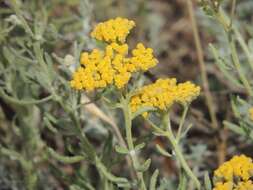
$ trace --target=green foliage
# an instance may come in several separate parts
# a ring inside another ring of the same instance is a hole
[[[193,124],[184,121],[189,107],[184,107],[178,123],[176,117],[167,113],[161,113],[153,107],[142,107],[134,113],[129,112],[129,100],[134,95],[135,89],[143,85],[145,81],[145,76],[135,76],[134,83],[129,85],[130,94],[124,92],[122,96],[112,88],[85,94],[70,89],[69,81],[73,72],[79,65],[80,52],[103,44],[91,40],[89,36],[94,15],[100,20],[106,20],[106,17],[137,14],[144,19],[142,29],[147,35],[150,44],[158,52],[166,51],[168,47],[163,38],[156,38],[165,24],[165,19],[159,14],[149,12],[150,3],[139,2],[131,0],[121,2],[121,6],[129,9],[117,10],[112,5],[117,1],[59,0],[46,1],[42,0],[11,0],[0,3],[0,115],[0,188],[18,190],[50,189],[91,190],[136,189],[163,190],[172,189],[185,190],[203,187],[207,190],[212,190],[211,174],[202,171],[203,165],[203,155],[210,155],[207,144],[189,145],[186,137]],[[223,120],[223,125],[251,144],[253,138],[253,124],[248,111],[252,107],[253,29],[243,20],[252,16],[250,7],[253,7],[253,2],[249,1],[238,2],[236,9],[236,16],[232,16],[229,11],[225,11],[229,2],[203,0],[200,5],[208,16],[213,18],[212,23],[205,18],[201,17],[210,33],[217,36],[217,42],[209,45],[210,49],[208,58],[215,63],[234,90],[230,96],[232,109],[234,116],[234,121]],[[168,178],[162,167],[158,169],[156,156],[177,163],[178,173]],[[146,112],[150,112],[151,116],[145,119],[141,116]],[[141,125],[146,126],[147,130],[135,129]],[[158,139],[167,144],[153,143]],[[244,37],[243,33],[247,33],[248,39]]]

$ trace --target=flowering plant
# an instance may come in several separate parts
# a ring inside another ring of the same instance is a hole
[[[90,55],[86,52],[81,54],[81,67],[77,69],[73,75],[73,79],[70,84],[74,89],[91,91],[97,89],[105,88],[110,85],[114,85],[120,93],[118,101],[111,103],[122,110],[125,121],[126,139],[127,147],[117,147],[116,150],[120,153],[129,154],[131,158],[133,167],[137,176],[137,183],[138,189],[147,190],[143,174],[149,167],[152,160],[148,159],[142,164],[139,162],[137,150],[144,148],[144,144],[135,145],[132,134],[132,120],[136,117],[141,114],[149,121],[156,135],[166,137],[172,145],[182,167],[190,178],[194,181],[197,189],[200,189],[200,183],[193,173],[185,160],[178,144],[182,135],[183,125],[187,110],[190,104],[200,93],[200,87],[188,82],[176,84],[176,79],[158,79],[155,83],[135,89],[134,87],[130,89],[126,86],[134,73],[146,71],[156,65],[158,61],[154,57],[152,48],[145,48],[143,44],[139,43],[136,48],[132,50],[132,57],[126,57],[128,53],[128,46],[125,42],[127,36],[135,23],[126,19],[120,17],[98,24],[91,33],[92,37],[110,44],[105,46],[105,51],[94,49]],[[175,137],[170,125],[169,115],[170,109],[175,102],[183,105],[185,111],[176,136]],[[157,112],[160,116],[162,121],[157,127],[152,121],[147,118],[150,111]],[[164,149],[165,154],[170,155]],[[157,176],[157,171],[153,177]]]

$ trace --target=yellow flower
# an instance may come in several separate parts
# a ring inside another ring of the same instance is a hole
[[[90,91],[94,90],[98,88],[104,88],[109,85],[115,85],[119,89],[123,88],[127,84],[131,77],[133,73],[140,71],[145,71],[152,67],[156,65],[158,61],[154,57],[152,48],[145,48],[143,44],[139,43],[136,48],[132,52],[133,55],[129,57],[128,52],[129,46],[125,43],[125,39],[131,29],[135,26],[134,22],[126,19],[121,18],[117,18],[98,24],[93,31],[92,36],[99,40],[103,40],[109,43],[104,50],[94,49],[89,53],[84,51],[81,55],[80,60],[81,67],[73,74],[73,77],[70,83],[72,88],[79,90],[85,90]]]
[[[127,19],[119,18],[109,20],[105,22],[98,24],[93,31],[91,35],[95,38],[110,43],[106,46],[104,50],[93,49],[91,53],[85,52],[82,53],[80,59],[81,66],[73,75],[73,77],[70,83],[72,88],[79,90],[85,90],[90,91],[94,90],[98,88],[103,88],[109,85],[115,85],[118,89],[123,88],[127,84],[131,77],[134,72],[145,71],[150,68],[155,66],[158,61],[154,58],[153,54],[153,50],[150,48],[145,48],[143,44],[139,43],[137,46],[137,48],[132,51],[133,55],[132,57],[128,57],[128,45],[124,43],[127,36],[130,30],[135,26],[134,22]]]
[[[225,184],[232,184],[233,188],[231,186],[230,189],[233,190],[253,190],[253,185],[251,180],[250,179],[253,175],[253,166],[252,159],[244,155],[239,155],[241,156],[235,156],[230,160],[226,162],[217,169],[214,173],[215,181],[216,181],[214,190],[221,190],[225,188]]]
[[[140,107],[145,106],[151,106],[156,108],[160,110],[165,110],[169,108],[175,103],[177,102],[185,104],[190,102],[191,101],[199,95],[200,88],[190,82],[189,82],[184,83],[176,85],[176,80],[177,79],[174,78],[170,79],[158,79],[155,83],[148,85],[145,86],[138,90],[137,95],[133,96],[130,103],[131,108],[132,112],[133,112],[137,111]]]
[[[154,58],[153,54],[153,50],[150,48],[145,48],[145,47],[142,43],[138,43],[136,49],[135,48],[132,52],[133,56],[131,59],[131,62],[135,65],[136,65],[137,68],[141,70],[146,71],[150,68],[156,66],[156,65],[158,62],[158,60]]]
[[[249,115],[251,120],[253,120],[253,107],[249,109]]]
[[[252,159],[243,155],[239,155],[241,156],[234,156],[231,160],[226,162],[222,165],[216,170],[215,169],[214,175],[219,181],[219,179],[223,180],[223,179],[227,181],[233,181],[234,178],[237,177],[244,181],[247,181],[252,175],[253,170],[253,166]]]
[[[91,35],[92,37],[97,39],[98,40],[108,42],[108,43],[113,42],[117,42],[124,43],[126,39],[126,38],[130,31],[135,25],[134,21],[119,17],[115,18],[117,19],[111,19],[105,22],[99,23],[92,32]]]
[[[73,78],[71,82],[71,87],[76,88],[74,89],[80,90],[85,89],[83,90],[91,91],[95,89],[96,88],[103,88],[107,86],[108,84],[112,84],[113,80],[114,70],[112,69],[111,62],[110,58],[102,51],[97,49],[95,49],[89,54],[85,52],[81,54],[81,58],[80,60],[82,67],[79,67],[75,73],[73,74]]]
[[[215,188],[212,190],[232,190],[233,188],[233,183],[232,182],[228,182],[222,183],[223,182],[218,182],[217,184],[216,182]]]
[[[177,88],[176,93],[177,91],[176,97],[176,101],[182,104],[187,104],[191,102],[198,96],[199,96],[200,92],[200,87],[188,81],[184,83],[182,83],[177,85]]]

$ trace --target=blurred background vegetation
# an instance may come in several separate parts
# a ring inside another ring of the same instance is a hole
[[[98,183],[97,179],[100,175],[93,166],[84,161],[76,164],[63,164],[55,159],[49,150],[44,156],[39,153],[50,147],[59,153],[70,156],[77,152],[81,154],[79,147],[79,141],[72,126],[77,122],[84,126],[84,131],[105,164],[116,174],[127,177],[127,167],[124,163],[124,158],[115,154],[114,148],[115,140],[112,134],[111,124],[100,119],[95,107],[86,107],[80,104],[80,95],[73,92],[69,86],[73,65],[78,65],[80,51],[87,51],[98,45],[89,35],[91,30],[98,22],[119,16],[134,20],[137,26],[128,40],[130,45],[140,41],[153,48],[159,61],[158,67],[144,75],[152,81],[159,77],[176,77],[180,82],[190,80],[202,86],[201,71],[193,31],[194,26],[189,16],[189,8],[185,0],[49,0],[0,0],[0,130],[0,190],[15,189],[21,190],[25,188],[26,177],[30,175],[30,180],[39,181],[37,189],[94,189],[102,189],[102,180]],[[232,84],[224,76],[215,64],[208,44],[213,43],[219,47],[220,54],[226,57],[228,47],[224,33],[220,26],[206,15],[194,2],[194,9],[200,37],[211,94],[213,100],[212,104],[219,126],[213,128],[204,93],[193,103],[186,121],[194,126],[188,134],[182,146],[187,159],[192,160],[190,164],[199,177],[203,177],[205,171],[209,172],[211,177],[213,170],[226,159],[235,154],[243,153],[252,157],[252,138],[232,132],[222,124],[224,120],[237,122],[231,106],[231,100],[237,96],[246,97],[246,93],[243,89]],[[137,119],[134,123],[134,133],[150,142],[143,153],[145,157],[152,158],[151,172],[156,168],[160,168],[159,190],[176,189],[178,178],[177,167],[175,159],[159,156],[154,146],[158,144],[169,150],[169,146],[160,138],[153,138],[147,129],[149,126]],[[239,0],[236,7],[235,22],[239,27],[240,32],[249,44],[250,51],[253,52],[253,0]],[[107,108],[98,100],[94,103],[103,111],[110,114],[110,118],[114,116],[121,117]],[[179,123],[179,108],[174,108],[172,119],[173,123]],[[231,1],[227,0],[222,3],[226,10],[230,11]],[[89,94],[90,99],[96,100],[95,94]],[[243,53],[239,59],[245,60]],[[119,119],[118,126],[122,126]],[[21,172],[24,168],[26,173]]]

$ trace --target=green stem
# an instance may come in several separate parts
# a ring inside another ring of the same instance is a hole
[[[134,147],[134,145],[132,135],[132,126],[131,113],[129,105],[129,100],[127,97],[126,99],[122,99],[121,104],[122,102],[123,109],[122,107],[125,120],[126,136],[126,138],[129,150],[130,150],[130,154],[135,171],[137,166],[138,167],[139,166],[138,159],[135,152]],[[147,189],[144,181],[143,174],[142,172],[136,171],[137,176],[138,180],[141,184],[140,190],[145,190]]]
[[[86,154],[89,161],[96,166],[97,170],[103,174],[105,178],[112,182],[119,183],[127,183],[127,179],[119,177],[117,177],[110,173],[106,167],[101,161],[96,153],[95,149],[85,134],[82,130],[80,121],[77,117],[73,110],[72,110],[64,104],[61,98],[57,96],[58,102],[61,105],[65,112],[67,112],[69,115],[74,124],[74,126],[77,132],[77,135],[81,143],[81,147],[84,151],[85,155]],[[69,159],[64,158],[64,160],[62,158],[64,157],[59,157],[59,155],[55,155],[63,161],[69,161],[72,162],[73,160],[74,159],[69,160]],[[78,161],[82,158],[78,156],[77,158],[76,156],[74,161]]]
[[[253,58],[251,54],[252,54],[249,49],[246,43],[241,34],[235,26],[234,25],[233,30],[236,36],[237,40],[239,43],[247,58],[249,64],[252,70],[253,70]]]
[[[200,183],[196,176],[195,175],[191,170],[186,161],[182,153],[178,144],[175,139],[170,139],[172,145],[174,149],[176,155],[180,162],[182,167],[190,178],[193,180],[197,188],[198,189],[200,190]],[[172,137],[167,137],[170,138]]]
[[[238,32],[234,30],[233,29],[232,23],[231,19],[228,18],[222,9],[220,9],[216,15],[216,19],[220,22],[224,30],[228,33],[228,37],[229,47],[230,47],[232,60],[237,71],[240,79],[247,91],[250,96],[253,96],[253,93],[250,85],[242,70],[240,61],[238,55],[233,37],[231,32],[234,31],[238,39],[240,44],[243,48],[244,52],[245,50],[244,44],[242,44],[242,41],[238,35]],[[248,57],[249,61],[250,65],[251,63],[251,58],[247,56]],[[246,55],[247,55],[247,51],[246,50]]]
[[[20,100],[11,96],[7,95],[1,88],[0,91],[0,97],[2,97],[7,101],[13,104],[19,105],[22,106],[36,104],[44,103],[52,99],[54,97],[51,95],[49,96],[41,99],[39,100]]]
[[[237,71],[241,81],[242,81],[243,84],[247,91],[250,96],[253,96],[251,87],[248,81],[245,76],[245,74],[244,74],[242,69],[241,66],[238,56],[237,51],[235,45],[235,43],[233,39],[232,38],[229,42],[230,47],[231,49],[231,53],[232,59]]]
[[[198,190],[200,190],[200,183],[196,176],[195,175],[191,170],[186,161],[182,153],[179,145],[176,139],[172,133],[168,130],[166,133],[166,136],[172,145],[175,152],[176,156],[179,160],[180,163],[182,167],[185,171],[188,176],[193,180]],[[167,123],[163,123],[164,127],[166,126],[167,129],[170,129],[171,128],[170,123],[170,119],[166,120],[167,119],[162,120]],[[164,117],[167,117],[165,114]]]
[[[176,141],[179,142],[181,136],[182,130],[185,120],[188,110],[189,106],[187,105],[188,106],[184,106],[184,109],[183,114],[180,121],[179,127],[177,133]]]

